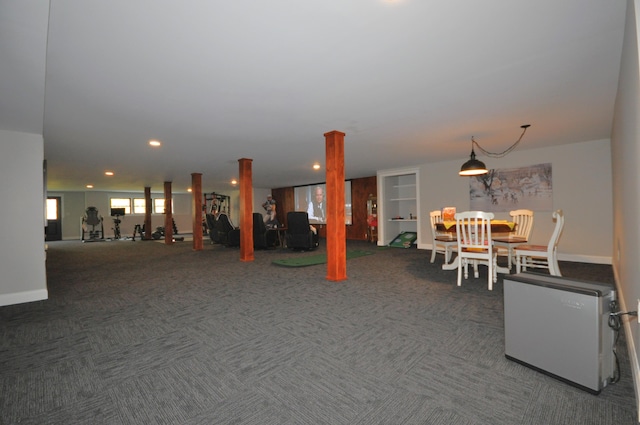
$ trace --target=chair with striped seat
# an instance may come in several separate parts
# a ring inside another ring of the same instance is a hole
[[[515,228],[513,232],[505,235],[497,235],[493,237],[494,246],[499,250],[506,250],[508,258],[508,269],[511,270],[513,261],[515,247],[527,243],[529,239],[533,224],[534,215],[533,211],[526,209],[518,209],[509,212],[512,220],[515,224]]]
[[[444,254],[445,264],[450,263],[452,251],[457,250],[457,238],[451,233],[438,231],[436,227],[436,223],[442,222],[442,215],[440,210],[430,211],[430,219],[432,235],[432,245],[431,264],[435,261],[436,254],[439,253]]]
[[[557,256],[557,247],[564,225],[564,218],[563,211],[559,209],[551,215],[556,222],[555,227],[551,237],[547,245],[536,245],[526,244],[517,246],[514,248],[516,259],[516,268],[517,274],[530,268],[543,268],[549,270],[550,275],[561,276]]]
[[[468,278],[468,265],[472,264],[474,268],[474,277],[479,277],[478,269],[478,265],[482,264],[488,266],[488,289],[492,291],[493,285],[497,280],[497,253],[494,249],[491,237],[491,226],[490,222],[494,217],[494,213],[479,211],[468,211],[455,214],[456,223],[456,230],[458,249],[458,270],[457,285],[461,287],[463,268],[465,280]]]

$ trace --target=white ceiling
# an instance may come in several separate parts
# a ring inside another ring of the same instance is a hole
[[[90,182],[98,190],[141,190],[147,185],[160,192],[164,181],[172,181],[174,193],[190,187],[192,172],[203,173],[203,190],[223,190],[238,173],[238,158],[253,158],[253,179],[255,187],[276,188],[324,181],[324,170],[312,171],[313,162],[324,164],[326,131],[345,131],[345,174],[348,179],[375,175],[376,170],[446,160],[468,160],[471,135],[487,150],[501,152],[519,138],[521,124],[532,124],[518,150],[609,138],[619,71],[626,0],[457,0],[274,0],[268,1],[170,0],[0,0],[0,125],[2,129],[43,134],[50,190],[82,190]],[[163,141],[161,149],[151,149],[146,142],[153,138]],[[114,177],[104,177],[104,170],[114,170]]]

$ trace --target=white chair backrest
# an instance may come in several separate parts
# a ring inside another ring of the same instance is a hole
[[[436,229],[436,224],[440,222],[442,222],[442,218],[441,211],[439,210],[435,210],[430,212],[430,220],[432,232],[432,234],[434,237],[439,233]]]
[[[491,229],[490,220],[494,218],[494,214],[489,212],[477,211],[468,211],[455,214],[458,245],[460,249],[470,248],[473,249],[488,249],[492,243],[491,238]]]
[[[552,217],[556,220],[556,224],[548,245],[547,250],[548,254],[553,253],[557,248],[558,243],[563,229],[564,223],[564,217],[563,210],[560,209],[553,212]]]
[[[534,213],[530,210],[526,209],[520,209],[518,210],[514,210],[509,213],[512,218],[512,222],[516,223],[515,232],[514,236],[522,237],[528,240],[530,236],[533,224]]]

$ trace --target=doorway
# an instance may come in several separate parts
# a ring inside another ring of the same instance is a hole
[[[45,241],[53,241],[62,240],[61,210],[61,197],[48,197],[46,203],[46,217],[47,223],[45,231]]]

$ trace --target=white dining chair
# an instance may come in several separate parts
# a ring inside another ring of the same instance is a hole
[[[516,259],[516,272],[526,271],[529,268],[541,268],[549,270],[550,275],[561,276],[557,256],[557,247],[564,225],[564,212],[560,209],[552,213],[552,217],[556,222],[554,230],[547,245],[536,245],[526,244],[517,246],[514,248]]]
[[[508,269],[511,270],[512,266],[515,246],[526,244],[529,240],[532,229],[534,217],[533,211],[526,209],[511,210],[509,214],[512,220],[515,224],[515,228],[513,232],[505,235],[493,236],[494,245],[498,250],[499,255],[501,249],[507,251],[508,261]]]
[[[474,277],[479,278],[478,265],[486,265],[488,268],[488,289],[493,290],[493,283],[497,281],[497,253],[493,248],[493,243],[491,237],[491,227],[490,220],[494,218],[494,214],[489,212],[477,211],[468,211],[455,214],[456,223],[456,231],[458,247],[458,268],[457,285],[461,287],[463,269],[465,279],[468,279],[468,265],[472,264],[474,268]]]
[[[450,263],[452,252],[457,249],[457,238],[452,233],[439,231],[437,229],[437,223],[442,223],[442,215],[440,210],[430,211],[430,219],[432,235],[432,252],[430,261],[432,264],[435,260],[437,252],[443,254],[445,259],[445,264]]]

